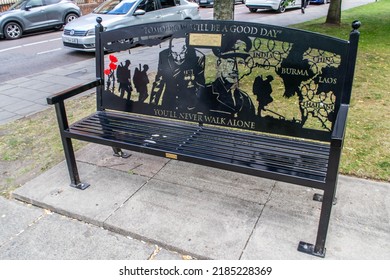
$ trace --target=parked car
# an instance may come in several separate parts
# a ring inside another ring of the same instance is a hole
[[[8,11],[0,13],[0,38],[13,39],[18,39],[24,34],[29,32],[48,29],[61,29],[63,25],[81,16],[81,12],[79,7],[76,4],[69,0],[20,0],[10,7]]]
[[[259,9],[271,9],[277,11],[281,13],[285,12],[286,9],[295,8],[300,8],[301,6],[301,0],[246,0],[246,6],[249,8],[250,12],[255,12]]]
[[[213,7],[215,0],[197,0],[197,3],[198,1],[200,7]],[[244,0],[234,0],[235,4],[240,4],[238,3],[245,4],[246,1]]]
[[[110,30],[133,25],[160,21],[200,19],[199,8],[199,4],[185,0],[107,0],[95,9],[92,13],[79,18],[66,25],[62,36],[62,40],[65,47],[77,50],[88,51],[94,51],[95,45],[95,33],[96,17],[102,17],[102,24],[106,30]]]
[[[310,0],[310,3],[321,4],[325,4],[330,3],[330,0]]]

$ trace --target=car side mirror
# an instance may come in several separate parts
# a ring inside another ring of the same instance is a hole
[[[32,5],[26,5],[24,9],[27,11],[29,11],[32,7]]]
[[[138,9],[132,14],[135,16],[140,16],[145,15],[146,12],[144,11],[146,10]]]

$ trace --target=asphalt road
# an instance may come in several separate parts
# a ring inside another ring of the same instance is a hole
[[[45,32],[37,33],[25,36],[18,40],[10,40],[0,39],[0,83],[21,77],[24,77],[35,73],[88,59],[94,56],[94,54],[71,50],[63,47],[61,39],[61,31],[49,31]],[[244,5],[240,4],[235,6],[235,19],[237,20],[250,18],[255,19],[266,15],[271,16],[272,14],[268,12],[264,13],[258,13],[254,14],[249,12],[248,8]],[[202,19],[211,19],[213,16],[213,8],[200,8],[200,11]]]

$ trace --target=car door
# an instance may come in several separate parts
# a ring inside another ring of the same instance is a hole
[[[176,0],[158,0],[161,6],[161,12],[162,20],[166,21],[181,20],[183,19],[182,11],[183,9],[184,8],[179,5],[176,5]]]
[[[140,9],[145,11],[146,13],[145,14],[141,16],[137,16],[137,24],[154,22],[161,21],[161,13],[159,3],[155,0],[143,0],[137,5],[139,6],[135,9]]]
[[[47,23],[51,25],[54,25],[63,23],[63,18],[64,10],[59,7],[59,5],[56,5],[62,0],[44,0],[45,5],[45,10],[47,19]]]
[[[27,1],[24,7],[23,17],[24,29],[25,30],[34,29],[42,27],[46,25],[47,23],[46,10],[44,5],[43,0],[30,0],[28,1]]]

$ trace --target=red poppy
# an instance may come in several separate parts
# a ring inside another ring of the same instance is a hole
[[[118,61],[118,59],[113,55],[109,55],[109,60],[113,63],[119,62]]]
[[[118,66],[114,63],[111,63],[110,62],[109,67],[111,70],[115,70],[117,67]]]
[[[105,69],[104,72],[105,75],[109,75],[111,72],[111,70],[109,69]]]

